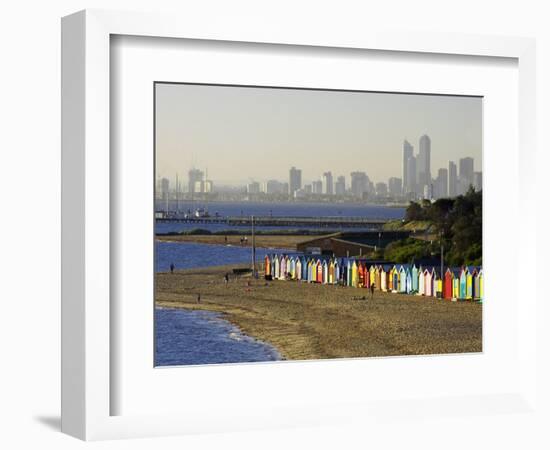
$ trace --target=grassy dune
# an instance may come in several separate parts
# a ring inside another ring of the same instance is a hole
[[[477,352],[482,351],[482,305],[465,302],[452,302],[422,297],[376,292],[372,300],[366,289],[351,288],[296,282],[253,280],[249,278],[232,278],[228,284],[223,283],[223,275],[232,268],[216,267],[156,274],[156,302],[158,306],[216,311],[224,313],[226,318],[250,335],[274,345],[286,359],[298,360],[327,358]],[[201,304],[196,303],[197,293],[201,293]]]

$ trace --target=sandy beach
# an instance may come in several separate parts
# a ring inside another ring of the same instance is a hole
[[[241,235],[187,235],[157,235],[156,239],[160,241],[169,242],[191,242],[204,244],[221,245],[230,245],[242,247],[250,247],[252,244],[252,238],[250,234],[244,233]],[[296,250],[296,244],[313,238],[311,236],[299,235],[257,235],[255,239],[257,248],[284,248],[292,250]],[[246,242],[241,243],[240,238],[247,236]]]
[[[299,360],[331,358],[478,352],[482,351],[482,304],[466,302],[453,302],[417,296],[376,292],[372,300],[366,289],[304,283],[295,281],[277,281],[253,280],[248,277],[232,278],[228,284],[224,283],[223,277],[233,267],[211,267],[203,269],[184,270],[173,273],[157,273],[156,278],[156,302],[158,306],[206,310],[222,312],[227,320],[235,324],[245,333],[275,346],[285,359]],[[200,292],[201,303],[196,302]]]

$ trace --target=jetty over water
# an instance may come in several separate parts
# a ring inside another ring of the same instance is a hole
[[[319,217],[312,217],[254,216],[254,225],[259,227],[264,226],[286,226],[307,227],[330,228],[338,227],[345,228],[367,228],[375,230],[381,229],[390,219],[361,217],[345,217],[341,216]],[[224,217],[218,216],[200,217],[166,216],[155,218],[158,223],[174,222],[185,223],[208,224],[225,224],[229,226],[252,226],[252,217],[248,216],[230,216]]]

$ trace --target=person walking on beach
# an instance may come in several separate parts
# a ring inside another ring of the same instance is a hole
[[[171,263],[170,266],[170,272],[173,273],[175,268],[175,267],[174,263]]]
[[[229,275],[230,274],[226,273],[225,272],[224,279],[225,284],[227,284],[229,280]]]
[[[373,299],[375,287],[375,283],[371,283],[370,287],[371,299]]]
[[[199,292],[197,298],[197,303],[199,303],[200,305],[201,299],[201,295]]]

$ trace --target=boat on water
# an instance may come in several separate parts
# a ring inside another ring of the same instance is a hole
[[[205,218],[210,217],[210,215],[207,209],[203,208],[198,208],[194,210],[193,216],[196,218]]]

